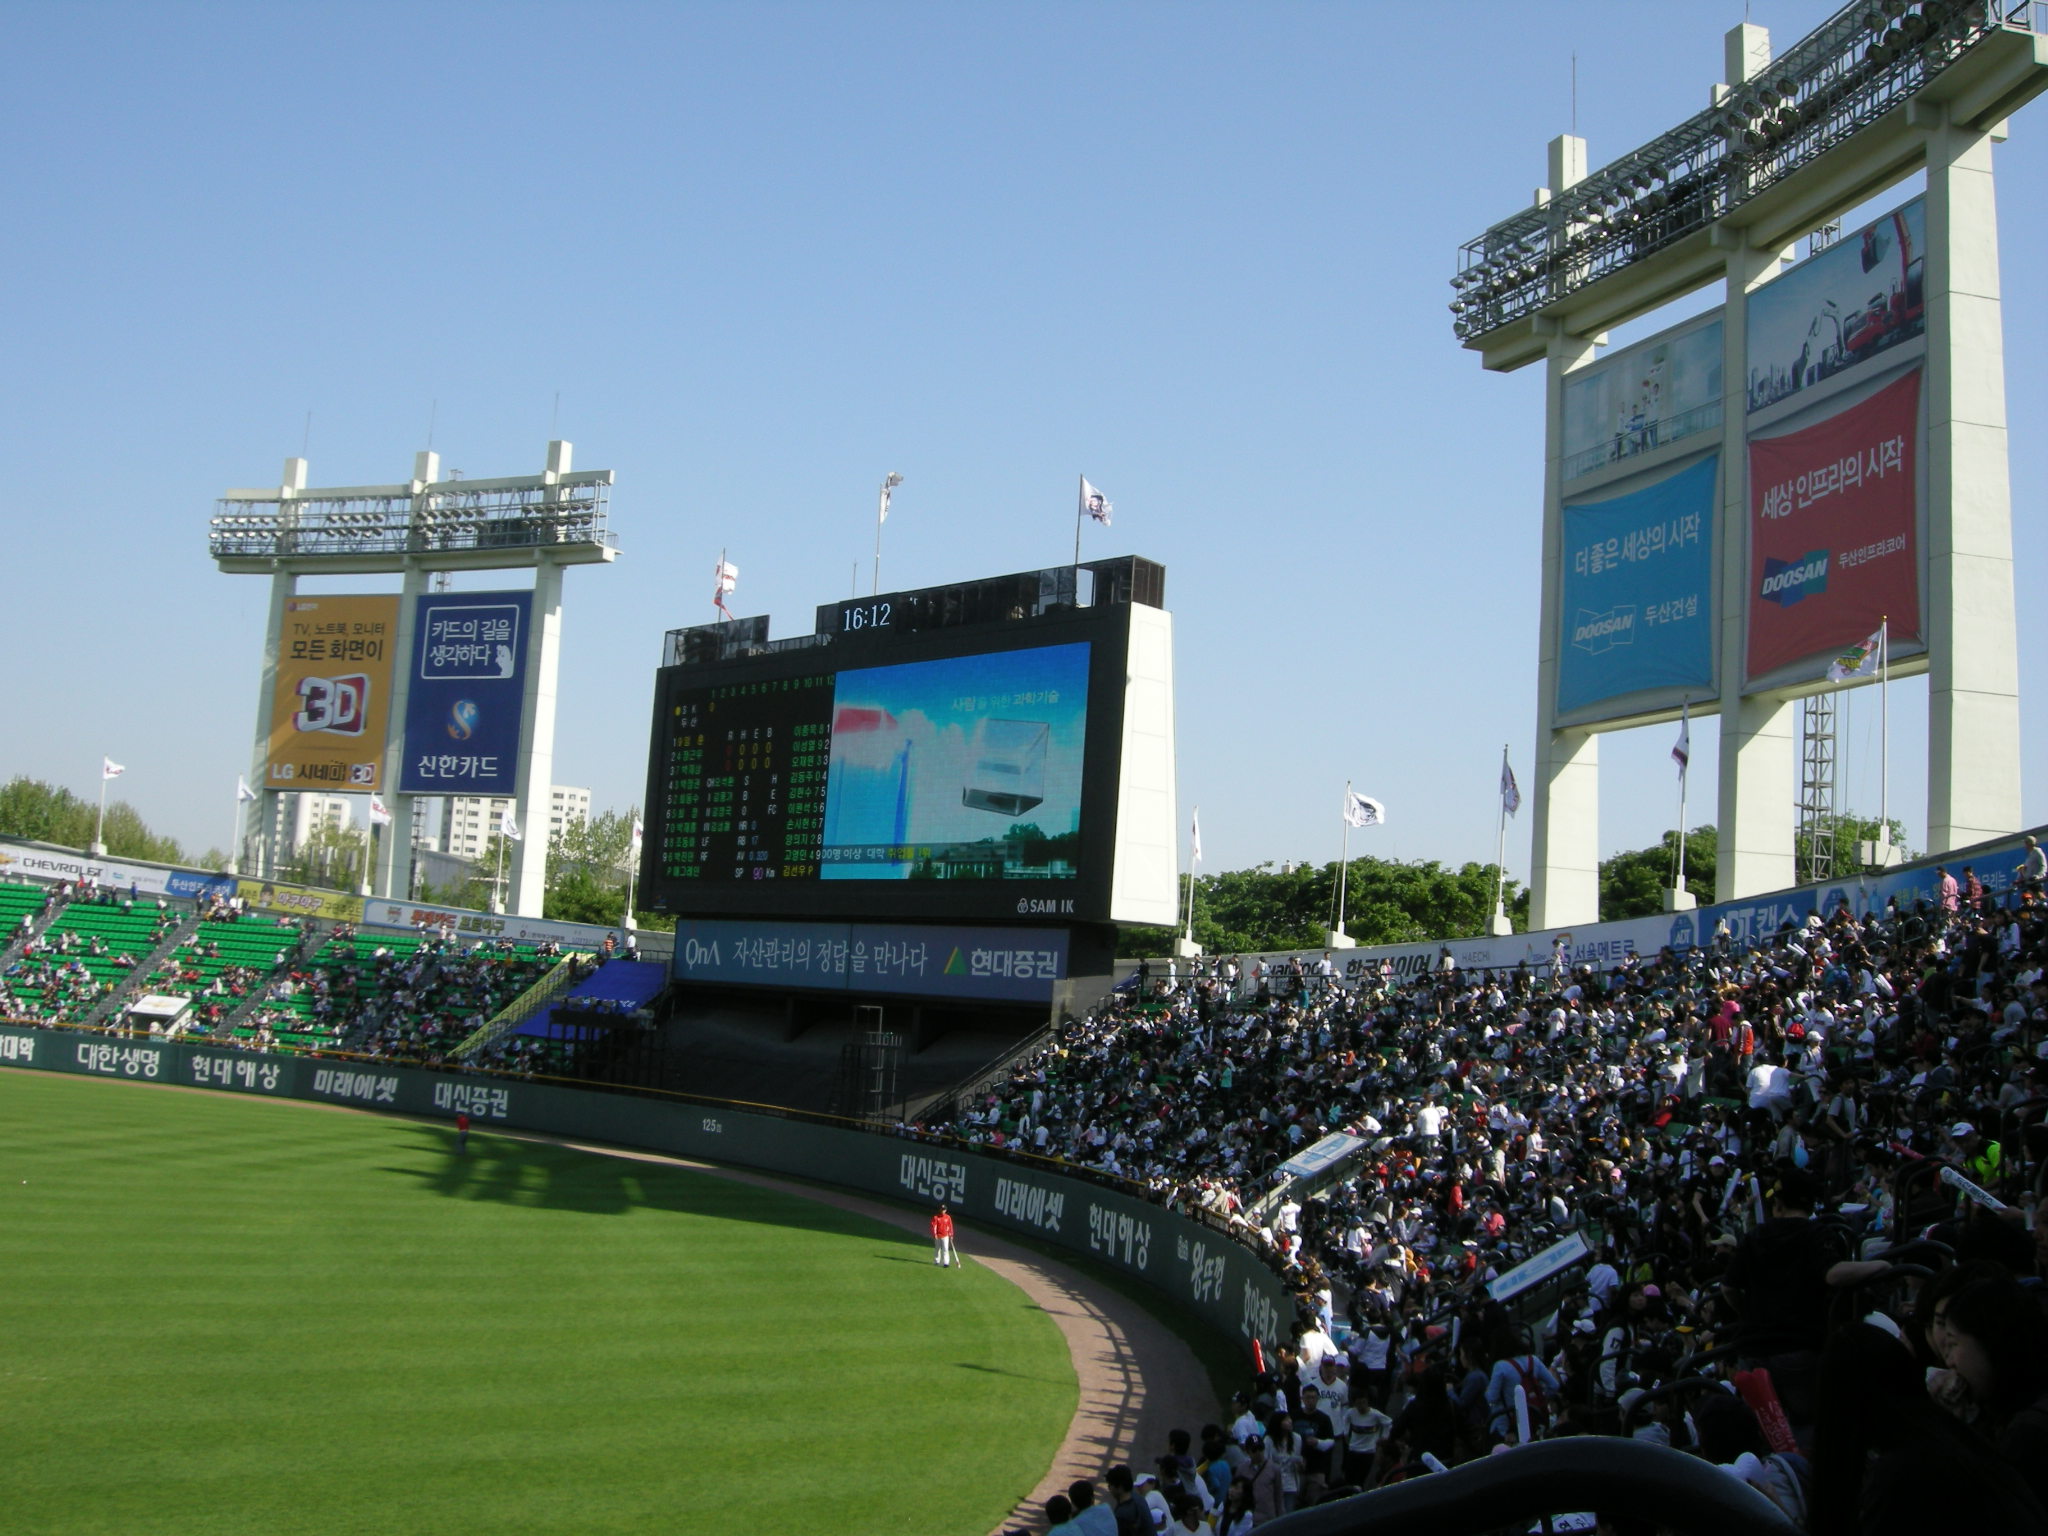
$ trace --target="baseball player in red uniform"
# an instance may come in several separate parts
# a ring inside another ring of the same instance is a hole
[[[957,1260],[954,1249],[954,1223],[947,1206],[942,1203],[931,1219],[931,1230],[935,1247],[935,1264],[942,1266],[956,1266]]]

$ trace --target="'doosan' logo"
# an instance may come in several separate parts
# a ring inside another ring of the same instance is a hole
[[[1597,655],[1613,647],[1632,643],[1636,609],[1632,606],[1622,606],[1602,612],[1579,609],[1572,631],[1571,645]]]
[[[1827,549],[1808,552],[1792,561],[1766,557],[1759,595],[1762,599],[1788,607],[1809,595],[1818,595],[1826,590],[1830,553]]]

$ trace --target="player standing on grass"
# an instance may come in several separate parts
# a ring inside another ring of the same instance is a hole
[[[931,1231],[935,1247],[935,1265],[950,1266],[958,1264],[954,1249],[954,1222],[947,1207],[943,1202],[931,1220]]]
[[[466,1154],[470,1125],[470,1118],[466,1112],[458,1112],[455,1123],[457,1136],[457,1148],[458,1154]]]

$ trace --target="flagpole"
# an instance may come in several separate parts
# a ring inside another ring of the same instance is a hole
[[[1881,794],[1879,842],[1884,851],[1885,868],[1890,866],[1890,839],[1888,813],[1889,683],[1889,657],[1888,614],[1881,617],[1879,636],[1880,654],[1881,719]]]
[[[1199,806],[1194,809],[1191,826],[1194,830],[1191,837],[1190,864],[1187,880],[1186,914],[1184,940],[1187,945],[1192,946],[1193,904],[1193,884],[1195,864],[1199,855]]]
[[[92,852],[95,857],[105,857],[105,852],[103,834],[106,788],[108,776],[103,758],[102,779]]]
[[[1689,700],[1682,703],[1682,736],[1686,743],[1686,756],[1680,767],[1677,843],[1677,875],[1674,887],[1674,892],[1682,892],[1686,889],[1685,876],[1687,793],[1689,774]]]
[[[629,832],[629,881],[625,912],[622,927],[629,929],[635,927],[634,918],[638,854],[637,841]],[[632,812],[632,825],[639,825],[640,818],[637,808]]]
[[[1349,810],[1354,781],[1347,781],[1343,806],[1346,813],[1340,817],[1342,828],[1336,922],[1334,930],[1337,935],[1344,936],[1348,902],[1348,834],[1350,826]]]
[[[494,881],[493,895],[494,909],[502,915],[503,909],[503,873],[506,838],[502,815],[498,837],[499,844],[496,877]]]
[[[239,857],[241,838],[241,807],[244,802],[242,794],[243,781],[238,779],[235,794],[235,805],[232,834],[227,846],[228,854],[228,873],[237,873],[239,868]]]
[[[1081,562],[1081,549],[1083,518],[1086,503],[1085,490],[1085,475],[1077,475],[1077,511],[1076,520],[1074,565],[1078,568]]]
[[[1504,896],[1505,874],[1505,824],[1507,817],[1507,799],[1505,787],[1509,770],[1508,757],[1509,747],[1504,743],[1502,782],[1497,798],[1499,802],[1497,814],[1497,868],[1496,919],[1505,919]],[[1497,921],[1496,931],[1505,931]]]

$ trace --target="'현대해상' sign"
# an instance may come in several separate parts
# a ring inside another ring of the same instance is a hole
[[[516,591],[431,594],[417,598],[400,788],[404,793],[449,793],[508,796],[515,792],[523,706],[525,657],[532,593]]]
[[[1567,716],[1643,690],[1704,693],[1713,686],[1712,527],[1719,454],[1710,454],[1691,465],[1619,497],[1564,506],[1556,711]]]

